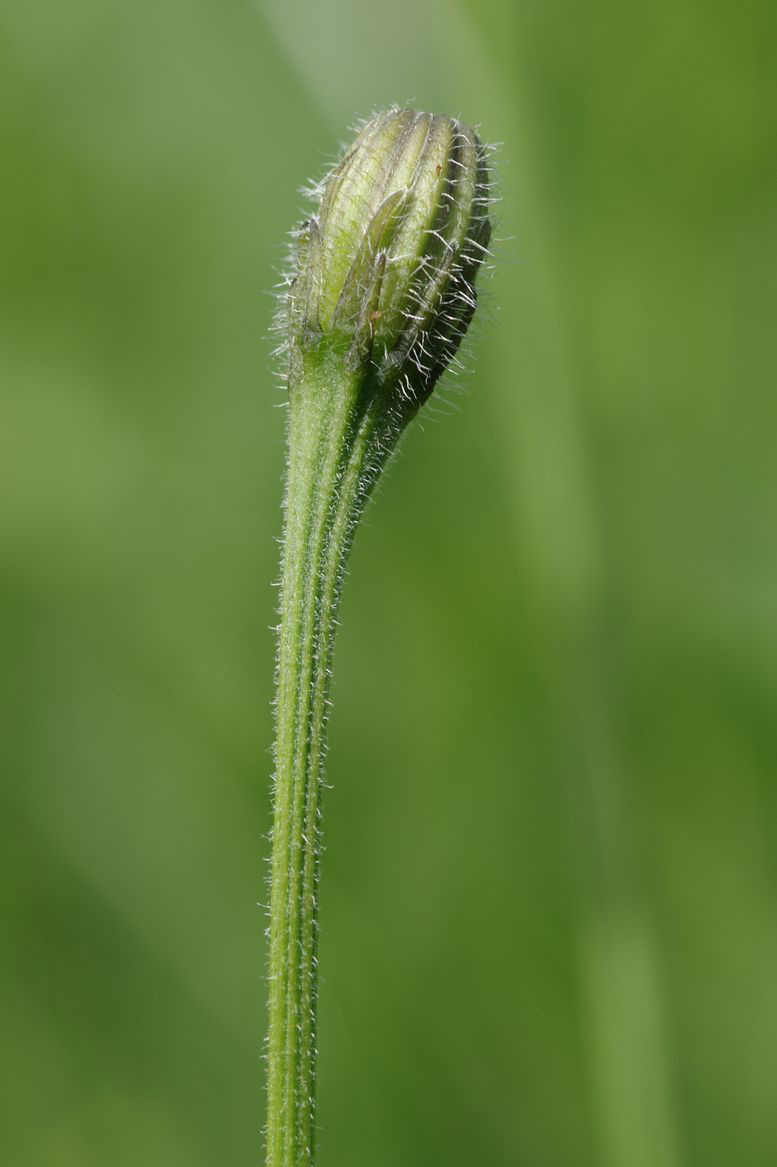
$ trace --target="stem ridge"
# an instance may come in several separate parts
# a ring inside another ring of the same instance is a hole
[[[301,1167],[315,1162],[318,906],[320,859],[321,808],[332,657],[339,599],[354,531],[376,475],[392,449],[401,428],[378,391],[366,392],[360,381],[327,362],[309,362],[290,403],[290,458],[286,499],[278,667],[277,733],[270,919],[267,1167]]]

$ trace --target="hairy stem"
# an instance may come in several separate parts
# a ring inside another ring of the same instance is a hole
[[[395,441],[397,432],[381,395],[366,393],[362,381],[345,369],[342,361],[315,357],[297,369],[290,384],[289,459],[282,566],[281,619],[278,656],[275,796],[272,841],[270,919],[267,1167],[308,1167],[315,1155],[316,1000],[317,923],[321,797],[330,669],[337,610],[343,573],[355,526],[375,476]]]

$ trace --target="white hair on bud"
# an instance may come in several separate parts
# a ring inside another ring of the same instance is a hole
[[[477,306],[484,297],[482,289],[475,294],[474,275],[491,276],[494,265],[494,250],[486,237],[493,210],[500,201],[492,162],[500,144],[483,142],[459,120],[451,119],[450,148],[447,159],[450,177],[437,196],[453,215],[457,204],[457,186],[472,169],[458,154],[475,146],[477,173],[469,203],[472,219],[460,245],[453,235],[447,236],[440,222],[422,228],[434,245],[420,255],[403,292],[404,304],[399,309],[408,337],[400,340],[396,355],[387,344],[381,307],[368,319],[369,338],[381,345],[369,356],[369,365],[378,375],[393,377],[400,401],[419,406],[448,367],[453,377],[467,367],[459,355]],[[279,381],[284,386],[288,378],[285,371],[294,341],[291,318],[294,301],[294,290],[307,259],[312,225],[318,230],[318,213],[335,175],[353,152],[353,141],[341,143],[339,153],[318,178],[305,182],[298,191],[313,210],[288,234],[287,261],[275,290],[277,307],[270,330],[276,339],[272,352]],[[341,195],[358,215],[364,214],[366,250],[372,261],[383,253],[386,271],[400,271],[413,252],[381,251],[379,241],[366,234],[371,215],[366,195],[357,187]],[[396,104],[357,120],[351,129],[356,139],[373,123],[403,113],[403,107]],[[354,293],[362,299],[369,295],[371,272],[367,266],[353,274]],[[322,295],[325,269],[311,268],[307,275],[311,294]],[[419,154],[410,184],[402,189],[410,198],[424,158],[424,147]],[[433,287],[436,299],[429,301],[424,290]],[[404,372],[401,361],[408,362]]]

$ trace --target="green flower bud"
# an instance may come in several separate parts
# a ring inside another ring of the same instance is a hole
[[[476,308],[475,276],[488,252],[490,189],[486,152],[473,129],[451,118],[394,108],[369,120],[335,169],[314,192],[319,201],[317,213],[298,230],[286,321],[292,353],[340,351],[351,369],[360,371],[387,391],[397,386],[402,398],[416,407],[424,402],[453,357]]]

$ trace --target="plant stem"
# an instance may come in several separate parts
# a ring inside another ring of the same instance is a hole
[[[315,1155],[316,999],[317,928],[321,798],[331,659],[340,589],[352,535],[374,479],[395,442],[399,431],[381,394],[365,392],[362,376],[349,372],[343,359],[316,355],[293,367],[289,390],[289,459],[283,548],[277,684],[275,797],[272,836],[270,921],[267,1167],[308,1167]]]

